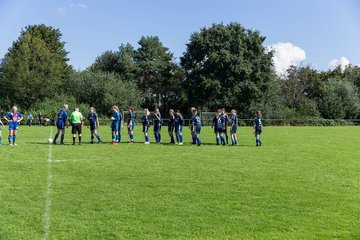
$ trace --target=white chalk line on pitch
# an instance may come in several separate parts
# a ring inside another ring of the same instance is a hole
[[[1,160],[0,163],[0,165],[3,164],[19,163],[30,164],[44,164],[44,161],[34,160]],[[53,160],[52,158],[51,163],[74,162],[78,162],[95,161],[101,161],[103,162],[105,160],[99,159],[55,159]],[[48,162],[45,163],[48,164]],[[50,143],[49,145],[51,145]]]
[[[48,158],[47,163],[48,161],[48,170],[47,183],[47,187],[46,200],[44,210],[44,238],[42,239],[46,240],[48,239],[50,230],[50,224],[51,204],[51,200],[52,180],[52,165],[51,167],[52,161],[52,146],[53,145],[49,144],[48,151]],[[52,137],[52,126],[50,129],[50,137]]]

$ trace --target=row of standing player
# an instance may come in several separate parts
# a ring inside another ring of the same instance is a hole
[[[184,118],[179,110],[174,111],[172,108],[169,112],[169,116],[168,131],[170,138],[170,144],[179,143],[177,144],[182,145],[183,143],[182,129],[184,124]],[[121,130],[123,127],[123,117],[120,112],[118,106],[113,106],[112,111],[112,121],[111,125],[112,133],[112,144],[118,144],[121,139]],[[153,129],[155,140],[158,145],[161,141],[161,128],[163,123],[161,115],[159,108],[156,108],[153,115]],[[150,118],[150,112],[148,108],[143,109],[143,116],[142,120],[143,132],[145,140],[145,144],[150,144],[149,136],[148,131],[149,133],[151,119]],[[130,106],[128,109],[127,123],[127,127],[130,139],[129,145],[130,144],[134,143],[134,129],[135,115],[133,110]],[[175,137],[173,136],[175,131]],[[174,141],[176,137],[176,142]]]
[[[75,145],[76,134],[78,137],[79,144],[81,144],[82,136],[82,127],[84,119],[78,108],[75,108],[74,113],[73,111],[69,117],[67,112],[68,108],[68,104],[64,104],[58,113],[56,123],[57,128],[57,132],[54,137],[53,144],[57,144],[57,140],[60,135],[60,144],[64,144],[65,132],[65,128],[68,124],[68,120],[70,121],[72,128],[73,141],[73,145]],[[100,136],[97,132],[97,129],[99,125],[99,121],[94,107],[90,107],[90,112],[87,116],[87,120],[88,120],[90,125],[91,139],[90,143],[94,143],[95,136],[99,142],[97,143],[102,143]]]
[[[228,144],[228,135],[227,128],[229,124],[229,121],[231,121],[231,126],[230,130],[232,145],[237,145],[238,142],[237,137],[237,128],[239,123],[237,114],[236,110],[231,110],[231,119],[229,119],[227,114],[224,108],[216,110],[211,126],[214,130],[216,138],[216,145],[222,144],[223,145]],[[262,116],[261,111],[255,111],[255,118],[253,124],[253,130],[255,135],[256,141],[256,146],[261,146],[262,142],[261,141],[260,136],[262,132]],[[226,139],[226,144],[225,142]]]
[[[182,131],[184,123],[184,118],[179,110],[170,109],[169,114],[168,131],[170,138],[170,144],[175,144],[174,132],[175,130],[176,141],[179,145],[183,145],[183,140]],[[220,145],[220,139],[222,144],[225,145],[225,138],[228,145],[228,140],[227,127],[229,123],[229,119],[224,108],[218,110],[213,118],[212,127],[216,136],[216,144]],[[112,144],[119,144],[121,137],[121,130],[123,127],[122,122],[123,118],[117,106],[113,106],[112,111]],[[200,137],[201,127],[201,120],[195,107],[191,107],[191,111],[192,115],[189,126],[192,134],[192,144],[201,145]],[[154,128],[154,136],[158,145],[161,141],[161,132],[162,120],[159,108],[155,108],[153,122]],[[253,125],[253,129],[256,140],[256,146],[261,146],[262,143],[259,135],[262,133],[262,120],[260,111],[256,111]],[[150,144],[148,132],[150,127],[150,111],[146,107],[143,111],[143,117],[142,121],[144,138],[145,138],[145,144]],[[237,145],[237,134],[238,118],[236,110],[231,110],[231,131],[230,129],[232,145]],[[128,131],[130,138],[130,144],[134,143],[134,134],[133,136],[135,114],[130,106],[127,111],[129,111],[127,125]]]
[[[182,129],[184,124],[184,119],[180,111],[170,110],[169,115],[170,115],[168,129],[170,139],[170,143],[175,144],[174,133],[174,129],[177,142],[181,146],[183,143]],[[218,145],[221,139],[221,144],[225,144],[224,134],[226,138],[226,143],[228,143],[227,128],[228,122],[228,118],[224,109],[219,109],[214,117],[212,126],[216,136],[216,142]],[[9,135],[8,137],[9,145],[16,145],[16,135],[19,124],[23,119],[22,115],[18,111],[15,105],[6,115],[4,118],[9,124]],[[118,107],[114,106],[112,109],[112,143],[116,144],[120,142],[121,135],[120,132],[123,125],[123,120]],[[64,141],[65,127],[68,123],[68,105],[64,104],[58,114],[56,124],[58,129],[53,142],[56,145],[56,141],[61,133],[61,145]],[[200,137],[201,127],[201,120],[195,107],[191,108],[192,115],[189,126],[192,133],[192,144],[201,145]],[[73,144],[75,144],[76,133],[78,133],[79,141],[81,145],[81,127],[84,119],[77,108],[69,117],[72,124]],[[95,108],[91,107],[87,118],[90,124],[91,138],[93,144],[95,136],[100,144],[102,142],[97,131],[99,124],[98,117],[96,113]],[[160,112],[156,107],[154,114],[154,135],[157,143],[161,142],[161,130],[162,120]],[[256,111],[256,115],[253,126],[254,132],[256,139],[256,146],[261,146],[260,135],[262,131],[262,120],[260,111]],[[134,143],[134,139],[135,115],[133,110],[130,106],[127,111],[129,111],[127,123],[127,127],[130,139],[130,143]],[[231,136],[233,145],[237,144],[237,139],[236,132],[238,124],[238,118],[235,110],[231,110]],[[148,133],[150,126],[149,109],[144,109],[143,121],[142,121],[145,140],[145,144],[150,144]],[[1,126],[4,126],[0,119],[0,145],[2,140],[1,135]]]

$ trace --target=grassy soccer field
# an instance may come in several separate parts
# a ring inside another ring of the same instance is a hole
[[[0,147],[0,239],[360,239],[360,140],[358,127],[265,127],[263,135],[263,147],[256,148],[250,127],[239,127],[240,146],[217,146],[213,144],[215,140],[211,128],[203,128],[201,136],[203,145],[199,147],[190,145],[190,136],[188,129],[184,131],[185,146],[169,146],[166,128],[162,132],[164,145],[144,145],[139,126],[134,137],[140,142],[131,146],[125,143],[115,146],[105,143],[101,145],[85,143],[81,146],[71,146],[69,130],[66,138],[67,146],[49,145],[47,141],[51,127],[21,127],[18,135],[18,146],[12,147],[6,145]],[[111,136],[109,127],[101,127],[100,133],[104,141],[109,141]],[[89,140],[89,133],[85,127],[84,142]],[[6,143],[7,132],[3,130],[3,143]],[[129,137],[123,132],[123,142]]]

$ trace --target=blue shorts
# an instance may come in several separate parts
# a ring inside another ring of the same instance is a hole
[[[57,129],[62,130],[65,128],[65,122],[63,121],[57,121],[56,125],[57,127]]]
[[[18,130],[19,123],[17,122],[10,122],[9,125],[9,130]]]
[[[262,132],[262,127],[255,127],[255,134],[260,135]]]
[[[196,125],[192,126],[192,129],[191,130],[197,134],[200,134],[201,130],[201,125]]]
[[[97,130],[97,125],[95,121],[94,123],[90,123],[90,130],[92,131]]]
[[[114,132],[119,132],[119,124],[117,123],[112,123],[111,128],[113,133]]]
[[[235,134],[237,131],[237,126],[232,126],[230,133],[233,134]]]
[[[143,133],[147,133],[149,130],[150,126],[148,125],[143,125]]]
[[[223,133],[223,129],[222,126],[218,127],[215,126],[214,129],[214,133]]]
[[[128,125],[128,131],[133,131],[134,129],[134,123],[130,124],[132,125]]]
[[[161,129],[161,124],[155,124],[154,127],[154,133],[160,133]]]
[[[168,126],[168,132],[173,132],[175,127],[172,123],[171,125]]]
[[[175,125],[175,132],[178,133],[182,133],[182,130],[183,126],[181,125]]]

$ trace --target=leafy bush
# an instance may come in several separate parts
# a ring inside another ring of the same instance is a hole
[[[134,82],[121,80],[118,76],[112,73],[83,71],[83,72],[74,73],[68,85],[68,92],[75,97],[76,101],[80,103],[87,104],[96,108],[98,113],[105,115],[107,115],[113,105],[118,105],[123,110],[131,105],[135,108],[139,107],[143,99],[139,90]]]
[[[358,93],[355,85],[348,81],[336,79],[329,79],[325,85],[325,91],[326,93],[323,97],[320,102],[320,109],[321,113],[324,118],[333,119],[342,119],[344,118],[349,119],[353,119],[359,117],[360,107],[360,101]]]
[[[89,105],[87,104],[80,104],[76,103],[76,99],[73,97],[69,97],[60,96],[49,99],[46,99],[43,101],[38,102],[34,104],[32,109],[28,111],[31,112],[34,117],[34,119],[37,119],[37,116],[40,112],[44,118],[45,117],[49,118],[53,121],[56,119],[58,111],[59,111],[64,103],[68,104],[69,106],[69,114],[73,111],[75,107],[78,107],[80,111],[84,116],[84,118],[89,111]]]

